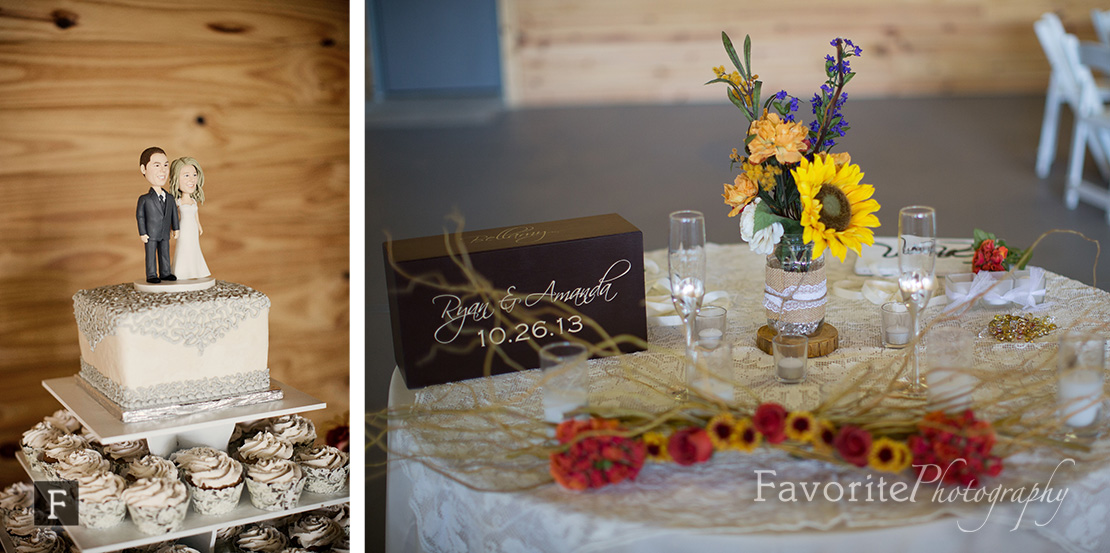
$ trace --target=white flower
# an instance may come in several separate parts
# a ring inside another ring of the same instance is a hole
[[[781,223],[776,222],[754,233],[753,237],[749,244],[753,253],[768,255],[773,253],[776,245],[784,233],[783,227]]]
[[[754,229],[754,216],[756,208],[762,199],[757,197],[754,201],[748,204],[741,212],[739,223],[742,240],[748,242],[752,241]]]

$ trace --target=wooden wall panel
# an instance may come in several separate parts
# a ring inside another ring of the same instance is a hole
[[[814,3],[800,0],[739,2],[727,0],[615,0],[603,3],[574,0],[500,0],[503,82],[506,101],[513,106],[613,103],[727,102],[723,86],[701,86],[713,77],[711,67],[730,64],[720,43],[720,32],[727,31],[739,48],[746,33],[753,37],[752,66],[771,93],[782,89],[807,100],[824,80],[823,57],[832,52],[829,41],[837,36],[850,38],[864,49],[864,56],[851,62],[858,73],[849,91],[861,97],[981,93],[1037,93],[1046,88],[1049,69],[1031,26],[1046,11],[1057,11],[1070,31],[1093,40],[1089,11],[1107,7],[1096,0],[1049,1],[1045,0],[847,0],[814,10]]]
[[[134,221],[135,200],[149,187],[138,170],[138,154],[148,145],[160,145],[171,157],[196,156],[205,170],[208,200],[201,208],[203,252],[215,277],[256,287],[271,298],[269,364],[274,377],[327,401],[328,410],[309,414],[323,433],[328,422],[349,409],[349,59],[347,3],[319,1],[204,0],[179,6],[153,0],[61,0],[56,2],[0,0],[0,247],[0,395],[0,445],[18,441],[21,432],[59,407],[39,381],[77,373],[79,354],[71,297],[77,290],[142,278],[143,252]],[[20,476],[17,466],[0,458],[0,485]],[[76,24],[63,29],[54,21],[74,16]]]

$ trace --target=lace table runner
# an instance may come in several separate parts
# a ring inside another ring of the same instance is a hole
[[[389,443],[397,459],[409,456],[425,460],[397,463],[414,485],[411,502],[424,548],[433,551],[533,549],[544,543],[550,552],[574,550],[653,532],[694,531],[720,534],[890,527],[920,523],[952,515],[964,531],[988,522],[1028,528],[1072,551],[1103,551],[1110,545],[1110,466],[1100,461],[1066,461],[1057,453],[1022,454],[1008,459],[1002,476],[984,481],[983,490],[1022,490],[1025,496],[1048,487],[1051,491],[1037,500],[1018,503],[992,500],[989,496],[946,501],[934,485],[922,484],[910,500],[879,499],[881,477],[887,495],[896,481],[913,490],[915,478],[789,457],[785,452],[763,448],[754,454],[719,452],[707,463],[685,468],[672,464],[647,464],[636,481],[582,493],[568,491],[547,482],[547,458],[525,454],[506,459],[497,452],[521,452],[527,444],[545,440],[537,370],[426,388],[416,392],[414,407],[424,413],[419,429],[392,431]],[[773,380],[770,356],[755,348],[755,331],[766,322],[762,310],[764,257],[750,252],[746,246],[708,245],[707,289],[730,292],[727,339],[733,343],[738,402],[777,401],[790,410],[810,409],[851,382],[845,401],[858,401],[884,386],[898,368],[901,353],[881,348],[878,307],[866,299],[829,298],[826,321],[839,329],[840,347],[827,357],[812,360],[805,383],[788,387]],[[650,351],[591,361],[590,403],[608,407],[660,410],[669,406],[668,384],[681,381],[684,341],[681,327],[649,327]],[[1029,343],[1001,343],[983,336],[975,341],[977,369],[997,376],[976,390],[975,399],[993,398],[1044,406],[1020,391],[1053,377],[1056,333]],[[1060,329],[1078,327],[1103,328],[1110,317],[1110,294],[1049,272],[1047,298],[1037,315],[1053,315]],[[975,308],[954,319],[937,323],[979,330],[999,311]],[[829,258],[828,281],[858,286],[866,279],[851,273],[852,259],[843,264]],[[791,483],[809,486],[813,499],[805,498],[806,488],[795,487],[796,502],[778,496]],[[666,268],[666,251],[652,251],[645,258]],[[942,318],[943,305],[925,311],[926,321]],[[485,492],[474,489],[529,489],[525,491]],[[836,495],[854,490],[856,502]],[[1095,447],[1105,454],[1105,439]],[[660,277],[648,274],[648,284]]]

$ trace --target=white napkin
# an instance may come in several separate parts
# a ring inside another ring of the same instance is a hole
[[[1017,271],[1012,275],[1005,272],[981,271],[975,274],[967,273],[950,275],[946,281],[945,294],[949,301],[948,311],[952,311],[970,302],[980,296],[985,303],[998,306],[1014,303],[1026,308],[1033,308],[1043,301],[1045,294],[1045,272],[1043,268],[1030,266],[1027,270]]]
[[[898,268],[897,237],[876,237],[874,245],[861,247],[861,253],[856,259],[854,270],[857,275],[891,277],[898,275]],[[966,272],[970,267],[970,262],[974,253],[971,249],[972,239],[937,239],[936,275],[941,276],[949,274]]]

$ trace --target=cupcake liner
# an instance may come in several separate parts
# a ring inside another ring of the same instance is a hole
[[[79,522],[82,527],[99,529],[112,527],[122,522],[127,512],[126,504],[120,498],[103,502],[94,502],[78,501],[78,508]]]
[[[268,484],[255,481],[249,478],[246,479],[247,486],[252,504],[257,508],[269,511],[275,511],[294,508],[298,505],[301,492],[306,484],[303,477],[294,482],[279,484]]]
[[[301,468],[305,474],[305,485],[304,490],[308,492],[325,495],[330,495],[338,492],[343,488],[347,481],[349,474],[349,465],[343,467],[339,469],[331,469],[301,465]]]
[[[189,501],[187,500],[175,506],[151,507],[136,507],[128,504],[128,511],[140,532],[150,535],[156,535],[171,532],[181,528],[187,512]]]
[[[238,505],[245,484],[241,480],[237,485],[218,489],[207,489],[197,487],[186,481],[186,486],[189,491],[194,511],[203,515],[219,515],[228,513]]]

